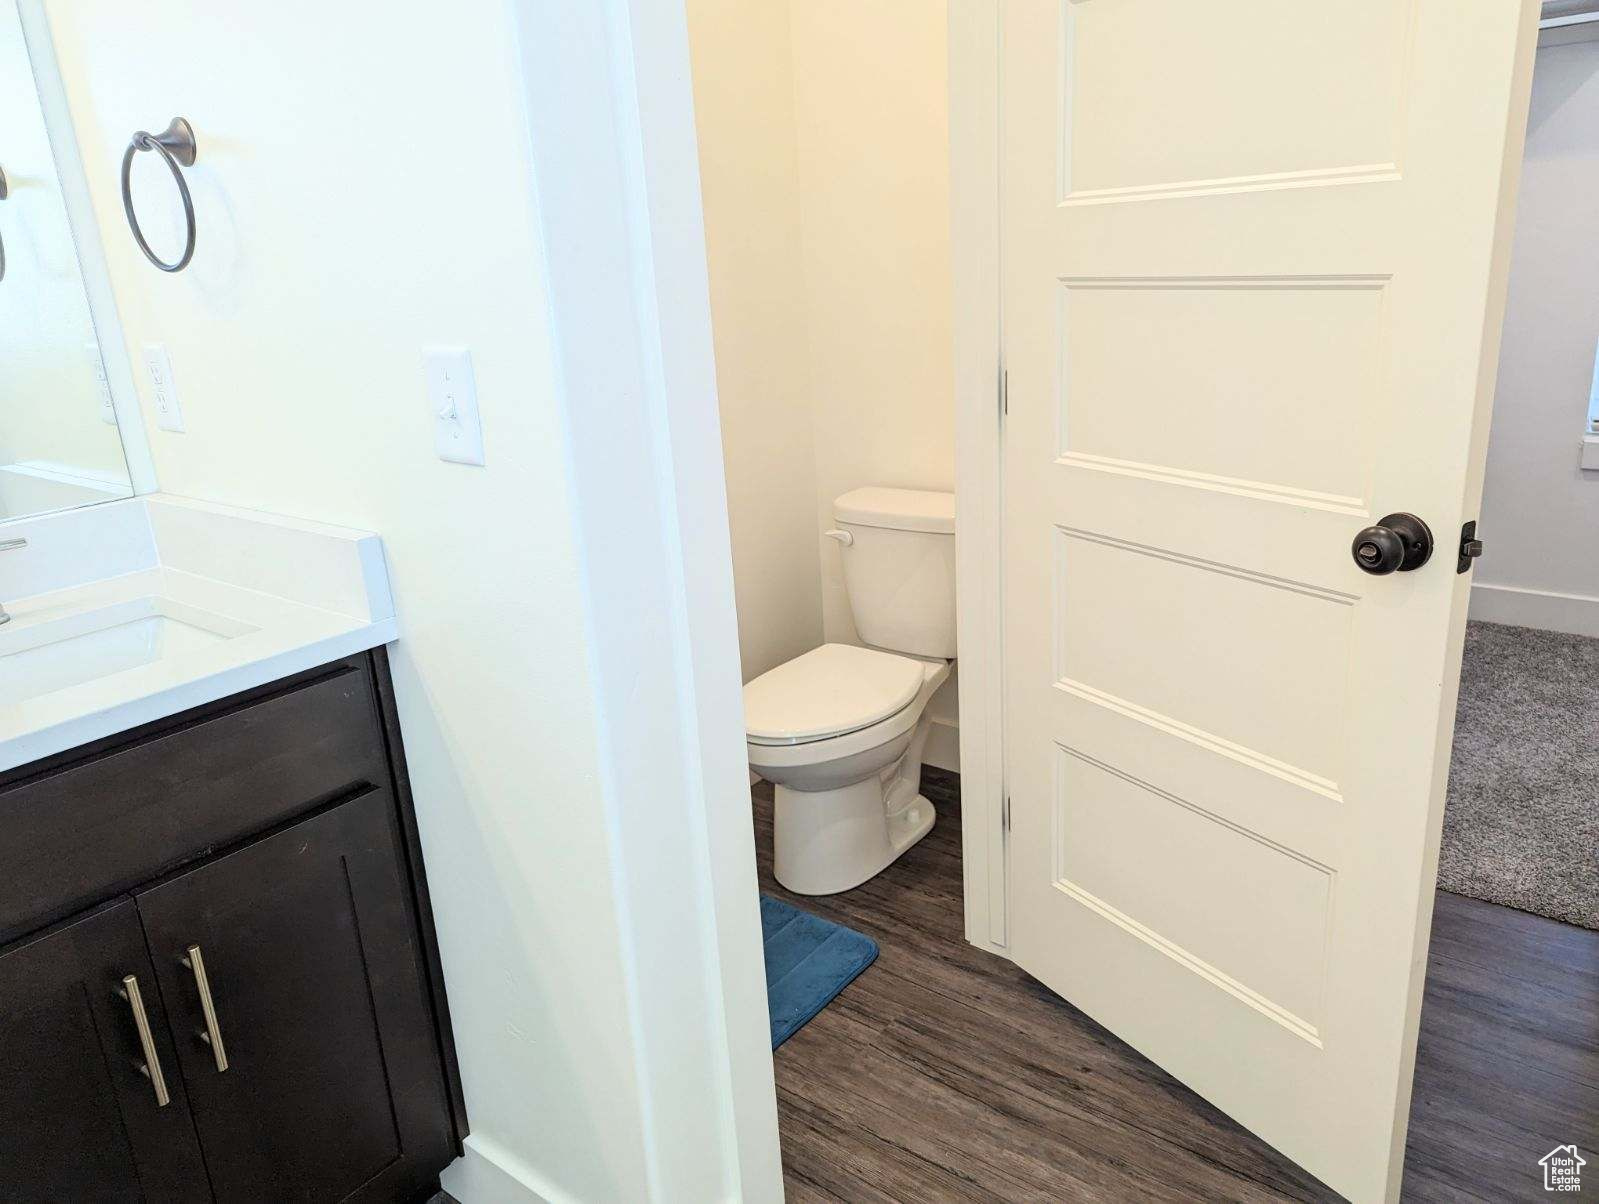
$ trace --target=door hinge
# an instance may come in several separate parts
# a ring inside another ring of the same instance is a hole
[[[1008,370],[1001,369],[999,387],[999,401],[1001,418],[1008,416]]]
[[[1476,537],[1476,519],[1463,524],[1457,562],[1457,574],[1466,573],[1472,566],[1472,561],[1483,554],[1484,546],[1482,541]]]
[[[1011,797],[1007,794],[1003,797],[1002,806],[1002,831],[1008,834],[1011,829]]]

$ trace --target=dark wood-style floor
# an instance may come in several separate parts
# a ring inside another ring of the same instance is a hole
[[[866,933],[882,947],[879,960],[775,1054],[780,1123],[788,1201],[873,1202],[1135,1200],[1325,1200],[1335,1195],[1010,963],[969,946],[963,936],[957,776],[929,771],[924,789],[940,810],[935,830],[892,868],[852,892],[819,899],[788,895],[771,876],[771,789],[763,782],[754,792],[761,889]],[[1407,1201],[1499,1201],[1544,1198],[1537,1160],[1559,1143],[1599,1151],[1599,933],[1442,893],[1437,902],[1404,1185]]]

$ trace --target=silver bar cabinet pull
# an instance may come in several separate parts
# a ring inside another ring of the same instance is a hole
[[[206,1028],[201,1037],[210,1046],[218,1073],[226,1072],[229,1065],[201,949],[198,944],[191,944],[181,963],[192,971],[199,996]]]
[[[151,1082],[158,1107],[166,1107],[170,1102],[170,1097],[155,1045],[151,1029],[136,976],[128,975],[123,978],[121,996],[128,1002],[132,1012],[145,1062],[139,1068]]]

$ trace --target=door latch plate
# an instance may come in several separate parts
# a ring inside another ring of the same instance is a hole
[[[1476,537],[1477,520],[1472,520],[1464,524],[1462,528],[1457,565],[1457,574],[1467,573],[1472,566],[1472,561],[1483,554],[1484,546],[1482,541]]]

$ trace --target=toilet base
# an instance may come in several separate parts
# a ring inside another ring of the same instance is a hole
[[[883,780],[875,775],[867,781],[825,792],[800,792],[778,784],[774,789],[774,877],[790,892],[803,895],[831,895],[857,887],[881,872],[918,842],[934,827],[936,812],[928,798],[916,793],[901,805],[896,797],[904,792],[890,789],[886,798]]]

